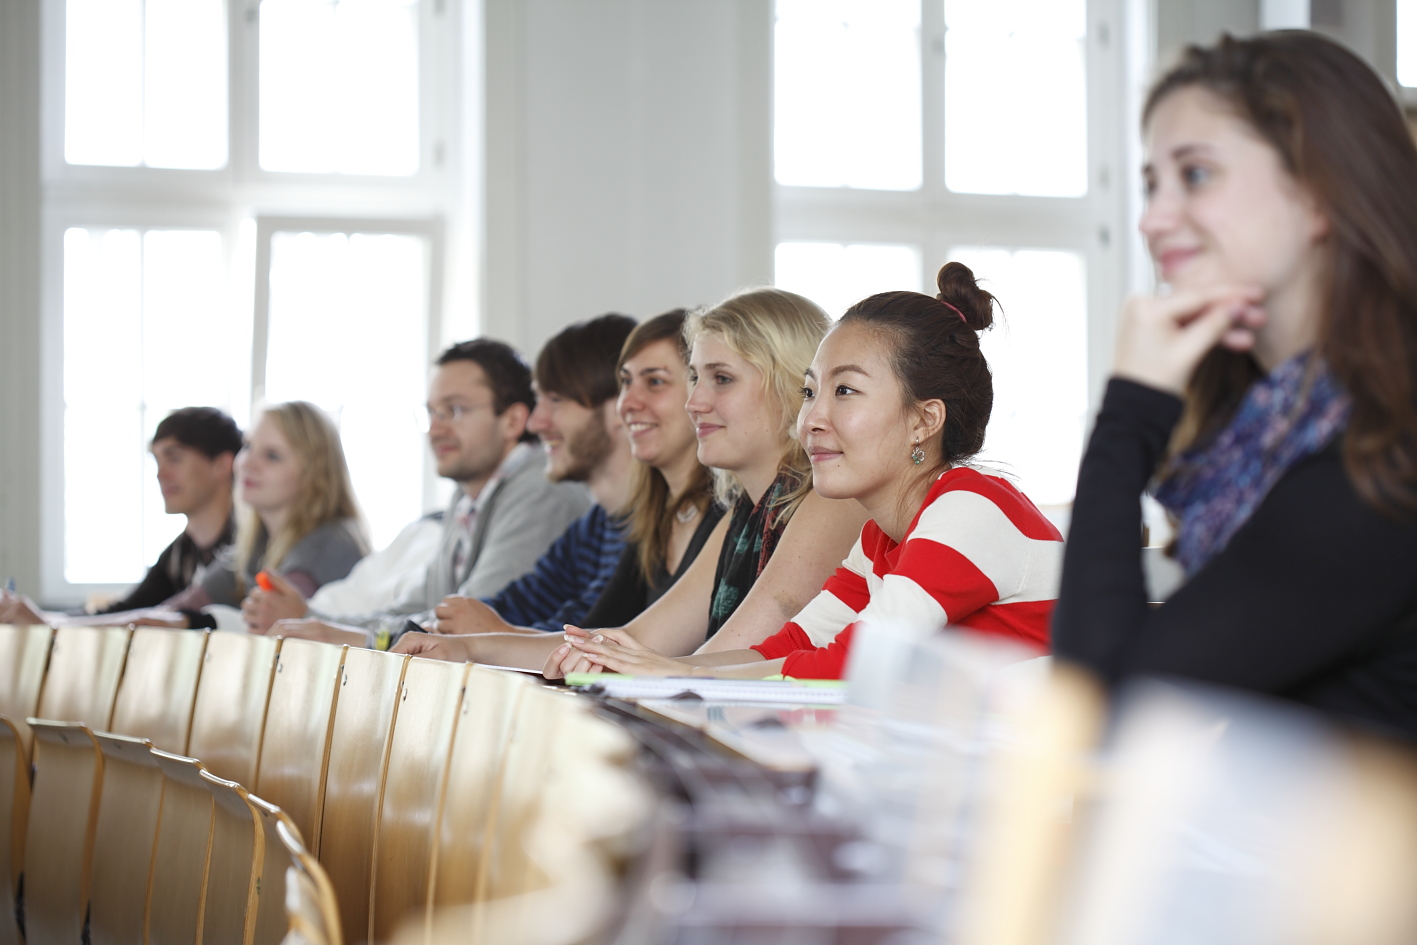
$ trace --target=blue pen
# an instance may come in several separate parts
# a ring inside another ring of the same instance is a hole
[[[7,578],[6,587],[7,593],[14,594],[16,590],[16,583],[14,578],[11,576]]]

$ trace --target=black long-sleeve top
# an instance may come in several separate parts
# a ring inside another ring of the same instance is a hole
[[[1136,673],[1175,675],[1277,695],[1417,742],[1417,516],[1390,518],[1362,502],[1348,479],[1336,444],[1295,464],[1281,478],[1227,545],[1162,606],[1149,607],[1139,549],[1140,495],[1156,469],[1183,406],[1175,396],[1135,383],[1112,379],[1081,467],[1053,630],[1057,655],[1090,666],[1111,683]]]

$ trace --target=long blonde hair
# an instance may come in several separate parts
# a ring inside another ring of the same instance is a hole
[[[791,472],[802,481],[800,486],[781,500],[780,520],[787,521],[811,489],[811,466],[804,449],[796,437],[795,422],[802,403],[801,389],[804,375],[832,322],[819,306],[803,296],[776,288],[766,287],[738,291],[713,307],[693,312],[685,322],[684,337],[689,349],[701,334],[712,333],[763,374],[765,394],[778,407],[780,436],[786,444],[778,469]],[[743,491],[742,483],[730,471],[714,469],[715,497],[729,507]]]
[[[237,538],[236,573],[238,587],[244,593],[244,577],[258,541],[264,536],[268,540],[262,567],[275,568],[298,542],[314,530],[330,522],[347,521],[364,551],[367,545],[338,431],[324,412],[309,402],[293,401],[267,407],[261,414],[274,422],[300,463],[301,471],[298,493],[290,514],[277,534],[267,536],[265,526],[254,510],[247,506],[240,508]]]

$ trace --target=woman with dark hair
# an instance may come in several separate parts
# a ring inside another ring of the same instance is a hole
[[[1174,674],[1270,693],[1407,736],[1417,737],[1417,370],[1417,151],[1398,106],[1378,75],[1345,48],[1311,32],[1280,32],[1190,49],[1150,93],[1143,115],[1148,205],[1140,226],[1170,294],[1130,299],[1123,314],[1114,371],[1082,466],[1054,631],[1058,654],[1089,665],[1110,681],[1141,672]],[[1179,521],[1175,550],[1189,581],[1162,606],[1149,609],[1140,558],[1138,496],[1155,476],[1157,497]]]
[[[796,432],[812,463],[814,491],[825,498],[854,499],[870,516],[852,550],[819,594],[775,635],[751,647],[668,660],[617,631],[601,631],[595,639],[567,638],[591,662],[614,671],[638,674],[762,676],[777,672],[808,679],[841,677],[856,624],[880,622],[926,634],[950,625],[1003,636],[1044,649],[1062,551],[1061,534],[1009,481],[965,465],[982,447],[993,398],[991,373],[979,345],[979,333],[991,326],[994,297],[978,287],[968,267],[951,262],[939,271],[937,298],[913,292],[890,292],[869,297],[849,309],[821,344],[807,373]]]

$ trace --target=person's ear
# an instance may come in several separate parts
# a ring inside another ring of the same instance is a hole
[[[234,466],[235,454],[230,452],[223,452],[217,456],[214,462],[216,463],[219,476],[229,481],[234,477]]]
[[[525,403],[516,402],[510,405],[498,418],[501,428],[502,438],[509,442],[519,441],[525,433],[531,410]]]
[[[939,435],[945,423],[947,412],[946,406],[942,400],[932,399],[915,405],[916,420],[911,434],[923,443]]]

